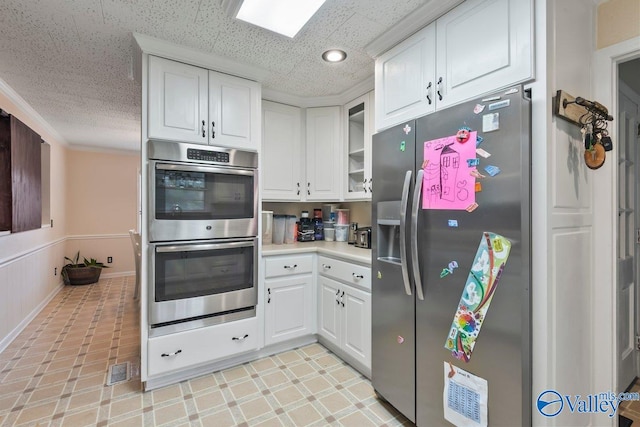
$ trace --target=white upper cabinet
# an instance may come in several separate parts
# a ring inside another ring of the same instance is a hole
[[[210,133],[209,144],[214,145],[219,145],[242,149],[258,149],[260,130],[260,116],[261,91],[258,83],[209,70],[209,119]]]
[[[340,199],[340,188],[342,164],[342,149],[340,129],[340,107],[328,107],[308,108],[306,112],[306,183],[303,190],[306,194],[306,200],[313,201],[334,201]]]
[[[206,125],[208,106],[208,71],[201,68],[149,55],[149,72],[148,135],[150,139],[165,139],[204,144],[208,144],[208,133],[206,129]]]
[[[435,110],[435,50],[436,46],[435,31],[435,24],[431,24],[426,27],[403,42],[388,51],[375,60],[375,85],[376,123],[374,127],[378,130],[387,128],[410,118],[419,117]]]
[[[344,151],[345,164],[343,182],[344,187],[343,192],[344,200],[365,200],[371,198],[372,177],[371,170],[371,144],[373,131],[370,110],[373,105],[373,91],[350,102],[343,107],[344,135]]]
[[[437,71],[438,87],[442,95],[442,100],[438,100],[438,108],[452,105],[488,92],[528,80],[533,76],[532,9],[532,0],[478,0],[465,2],[437,20]]]
[[[302,172],[302,158],[301,112],[300,108],[267,101],[262,101],[262,122],[263,126],[262,145],[262,182],[263,190],[262,194],[263,200],[284,200],[299,201],[301,197],[303,181]]]
[[[375,127],[378,131],[400,123],[496,90],[529,80],[533,77],[533,0],[468,0],[376,59],[375,72],[376,103],[377,107]]]
[[[261,91],[259,84],[248,80],[149,55],[149,82],[148,133],[149,139],[160,139],[244,149],[258,150],[261,132],[260,119]]]

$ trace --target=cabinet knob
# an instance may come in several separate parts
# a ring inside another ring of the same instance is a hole
[[[441,101],[443,98],[440,89],[440,87],[442,83],[442,77],[439,77],[437,84],[437,91],[438,99]]]
[[[232,340],[235,341],[243,341],[250,336],[247,334],[243,335],[245,336],[239,337],[232,337]]]
[[[360,280],[358,279],[363,279],[364,277],[363,275],[359,275],[355,273],[352,273],[352,275],[354,278]]]
[[[178,350],[172,353],[163,353],[162,352],[161,357],[172,357],[176,356],[181,353],[183,352],[181,351],[183,350],[179,349]]]
[[[426,90],[426,99],[428,100],[428,104],[431,105],[432,101],[431,98],[430,94],[431,95],[432,82],[429,82],[427,87]]]
[[[206,125],[204,119],[202,122],[202,136],[203,138],[206,137]]]
[[[331,269],[331,265],[323,264],[322,265],[323,269]]]

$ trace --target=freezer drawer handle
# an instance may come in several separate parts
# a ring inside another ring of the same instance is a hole
[[[356,279],[363,279],[364,277],[363,275],[359,275],[355,273],[352,273],[352,276]]]
[[[235,341],[243,341],[250,336],[247,334],[243,335],[245,336],[239,337],[232,337],[232,340]]]
[[[411,226],[410,230],[411,238],[411,254],[413,274],[417,295],[419,300],[424,300],[423,288],[420,274],[420,270],[418,252],[418,216],[422,193],[424,169],[420,169],[417,174],[415,186],[413,204],[411,214]]]
[[[406,225],[406,218],[409,193],[411,182],[412,171],[408,170],[405,175],[402,193],[400,212],[400,252],[402,276],[406,294],[410,296],[412,295],[407,262],[406,237],[407,232]]]
[[[172,353],[163,353],[162,352],[161,357],[172,357],[176,356],[181,353],[183,352],[181,351],[183,350],[179,349],[178,350]]]

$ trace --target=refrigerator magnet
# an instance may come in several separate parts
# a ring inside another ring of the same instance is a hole
[[[445,361],[444,366],[443,414],[445,419],[456,426],[473,427],[484,427],[488,425],[488,383],[486,379],[477,376],[459,368]]]
[[[400,151],[404,152],[406,148],[406,141],[402,140],[404,141],[401,141],[400,146]]]
[[[483,132],[488,132],[495,131],[499,129],[499,113],[489,113],[491,114],[487,114],[483,115],[483,129],[482,127]]]
[[[467,127],[463,127],[458,130],[458,131],[456,135],[456,140],[460,143],[464,143],[468,141],[470,137],[470,135],[471,129]]]
[[[472,176],[478,179],[485,178],[486,178],[486,176],[481,174],[477,169],[473,169],[468,173]]]
[[[501,171],[499,167],[493,165],[489,165],[484,168],[484,170],[492,177],[493,177],[500,173]]]
[[[453,228],[457,228],[458,226],[458,221],[454,219],[449,219],[448,222],[448,226]]]
[[[404,133],[407,135],[411,132],[412,127],[408,125],[410,124],[405,124],[405,126],[403,128]]]
[[[491,111],[503,108],[510,106],[510,100],[508,99],[490,104],[489,105],[489,111]]]
[[[476,104],[473,111],[475,114],[479,114],[484,111],[485,107],[485,105],[481,104]]]
[[[478,204],[474,202],[475,203],[470,204],[465,210],[470,213],[476,210],[479,206]]]
[[[440,278],[443,278],[450,274],[453,274],[455,269],[458,268],[458,264],[455,260],[450,262],[446,268],[443,268],[442,272],[440,274]]]
[[[471,159],[467,159],[467,164],[469,167],[478,166],[479,164],[479,160],[478,158],[475,158]]]
[[[475,192],[481,192],[482,190],[482,186],[480,182],[476,182],[475,185]]]
[[[509,256],[511,246],[511,242],[503,236],[490,232],[484,232],[475,256],[448,335],[445,342],[445,348],[452,351],[452,356],[467,363],[470,359],[477,339],[499,281]]]
[[[492,155],[490,153],[481,148],[476,148],[476,153],[481,156],[481,157],[486,158],[490,157]]]
[[[484,140],[485,139],[481,136],[477,135],[476,140],[476,147],[480,145]]]

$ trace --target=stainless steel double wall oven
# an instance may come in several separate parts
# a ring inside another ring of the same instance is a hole
[[[254,316],[257,302],[258,226],[258,155],[254,152],[218,147],[160,141],[149,141],[149,188],[148,197],[149,219],[148,230],[150,246],[149,317],[152,335],[160,335],[165,333]]]

